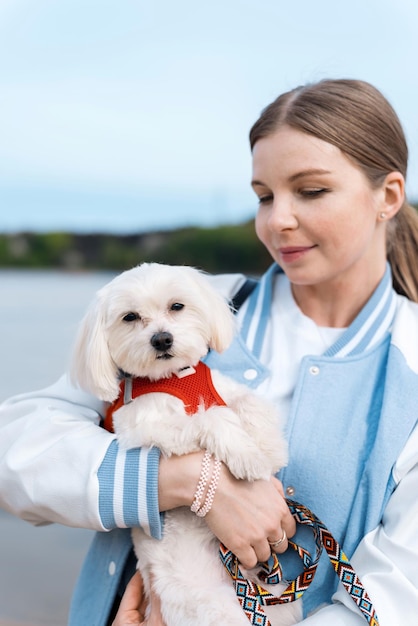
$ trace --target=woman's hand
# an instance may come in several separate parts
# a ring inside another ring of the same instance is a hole
[[[212,508],[205,518],[211,531],[235,554],[242,565],[248,569],[255,567],[258,562],[266,561],[270,556],[272,547],[269,543],[278,542],[275,551],[281,553],[286,552],[288,545],[287,538],[293,536],[296,531],[296,523],[285,501],[282,485],[276,478],[272,477],[270,481],[262,480],[251,482],[235,479],[224,466],[215,496]]]
[[[155,595],[151,593],[151,605],[148,617],[145,619],[147,605],[144,592],[142,577],[137,571],[128,584],[123,596],[116,616],[112,626],[165,626],[164,622],[162,618],[159,598]]]
[[[269,480],[257,480],[252,482],[235,479],[226,466],[222,465],[221,473],[211,510],[204,519],[215,536],[230,550],[234,553],[245,568],[249,569],[268,559],[272,549],[268,542],[279,542],[274,551],[281,553],[287,549],[288,545],[287,537],[292,537],[296,531],[296,523],[287,506],[280,481],[273,477]],[[159,472],[159,494],[160,510],[164,511],[180,506],[188,506],[192,504],[201,469],[204,452],[200,451],[182,456],[161,457]]]

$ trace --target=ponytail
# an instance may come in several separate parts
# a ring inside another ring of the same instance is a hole
[[[393,230],[391,230],[392,224],[388,224],[388,250],[387,257],[392,269],[393,286],[396,292],[415,302],[418,302],[418,214],[416,209],[406,202],[394,219],[393,217]]]

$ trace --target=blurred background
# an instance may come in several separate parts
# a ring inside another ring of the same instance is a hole
[[[249,129],[263,107],[284,90],[326,77],[360,78],[372,82],[390,99],[403,124],[411,151],[407,192],[412,203],[418,200],[418,81],[414,69],[418,51],[416,32],[418,5],[414,0],[352,0],[348,1],[216,0],[204,4],[187,0],[146,2],[137,0],[0,0],[0,352],[0,399],[52,383],[65,368],[77,324],[94,292],[118,271],[144,260],[190,263],[211,271],[261,272],[270,262],[252,232],[256,203],[250,188]],[[0,510],[0,626],[24,624],[65,626],[71,591],[92,533],[56,526],[33,528]]]

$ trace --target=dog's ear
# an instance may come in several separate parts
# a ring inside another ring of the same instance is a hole
[[[199,299],[202,312],[205,317],[210,336],[209,344],[209,348],[222,352],[228,348],[232,341],[236,331],[235,318],[226,299],[212,286],[204,272],[194,269],[196,282],[199,289]]]
[[[107,342],[105,328],[105,313],[103,299],[100,291],[87,311],[86,315],[81,322],[74,349],[71,363],[70,374],[71,380],[76,384],[92,393],[101,399],[110,402],[117,398],[119,391],[118,371],[111,357]]]
[[[235,332],[235,318],[227,302],[220,294],[216,293],[217,298],[211,297],[209,305],[210,305],[209,314],[210,312],[209,322],[211,330],[211,337],[209,347],[221,353],[229,347],[233,339]]]

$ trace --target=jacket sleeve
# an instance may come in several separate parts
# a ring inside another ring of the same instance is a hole
[[[161,523],[158,504],[158,478],[159,450],[141,448],[125,451],[119,449],[115,436],[99,427],[104,408],[102,402],[73,387],[64,376],[55,384],[41,391],[17,396],[0,405],[0,507],[35,525],[57,522],[65,525],[96,530],[109,530],[116,527],[140,526],[147,532],[158,538],[161,534]]]
[[[364,537],[351,559],[352,564],[363,583],[377,612],[380,626],[390,626],[413,623],[418,614],[418,497],[418,426],[413,432],[399,458],[393,472],[397,486],[388,502],[380,525]],[[362,626],[367,622],[340,583],[339,588],[333,598],[334,603],[301,622],[305,626]]]

